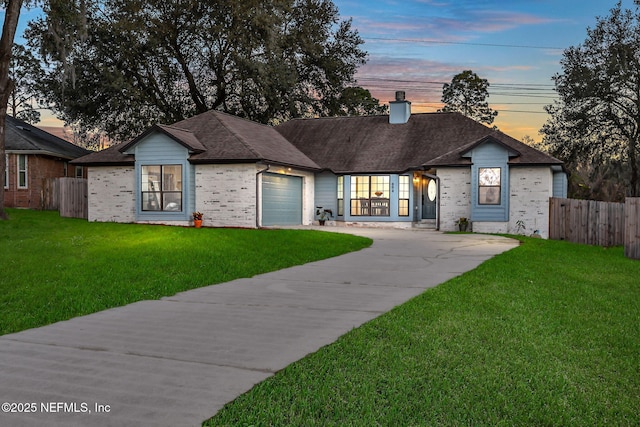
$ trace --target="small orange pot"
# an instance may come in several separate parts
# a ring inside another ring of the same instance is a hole
[[[194,220],[194,224],[195,228],[201,228],[202,226],[202,220]]]

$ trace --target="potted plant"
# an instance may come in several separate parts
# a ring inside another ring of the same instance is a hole
[[[197,211],[192,213],[195,228],[201,228],[203,219],[203,214],[200,212]]]
[[[458,224],[459,231],[467,231],[467,230],[469,223],[468,219],[465,217],[460,217],[456,222],[457,226]]]
[[[332,210],[330,209],[324,209],[321,207],[317,207],[316,210],[316,214],[318,217],[319,224],[324,227],[326,220],[327,220],[332,217]]]

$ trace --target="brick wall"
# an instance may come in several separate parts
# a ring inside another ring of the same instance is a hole
[[[229,164],[227,165],[197,165],[195,174],[196,210],[204,214],[204,226],[225,227],[244,227],[251,228],[256,227],[256,215],[261,215],[261,181],[262,175],[258,175],[259,191],[258,199],[256,199],[256,174],[265,167],[252,164]],[[275,167],[268,171],[303,177],[303,224],[311,224],[314,218],[314,173],[280,168]]]
[[[509,222],[473,222],[473,232],[523,234],[530,235],[537,229],[543,238],[548,238],[549,216],[549,198],[552,194],[553,177],[550,168],[546,167],[510,167],[510,184],[509,193],[510,199]],[[436,172],[441,181],[440,194],[440,226],[442,231],[457,231],[457,226],[454,222],[461,217],[471,217],[471,182],[470,169],[462,168],[441,168]],[[525,229],[518,229],[518,221],[522,221]]]
[[[531,235],[536,229],[541,237],[548,238],[549,222],[549,199],[552,195],[553,177],[549,167],[510,167],[509,187],[509,222],[473,222],[473,231],[481,233],[503,233]],[[518,221],[522,221],[523,229],[518,226]]]
[[[225,164],[221,165],[196,165],[195,184],[196,210],[202,212],[204,216],[203,224],[207,226],[248,227],[255,227],[256,205],[256,174],[258,170],[255,164]]]
[[[88,221],[113,222],[134,222],[136,213],[135,178],[134,166],[119,166],[99,167],[93,166],[89,169],[88,176]]]
[[[454,222],[461,217],[469,218],[471,214],[471,172],[470,168],[439,168],[436,173],[440,179],[440,229],[443,231],[457,231],[457,226]]]
[[[549,199],[552,195],[553,189],[553,176],[549,167],[511,167],[510,172],[510,217],[508,233],[530,235],[537,229],[543,238],[548,238],[549,224]],[[526,228],[522,230],[517,230],[517,223],[520,219]]]
[[[64,177],[64,167],[65,161],[59,160],[44,156],[38,155],[27,155],[27,188],[18,188],[18,155],[12,153],[8,155],[8,163],[9,181],[8,189],[5,189],[5,207],[16,207],[36,209],[42,209],[42,197],[43,181],[48,178]],[[69,172],[70,176],[75,176],[75,167],[69,165]]]

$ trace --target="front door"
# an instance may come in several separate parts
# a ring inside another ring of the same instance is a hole
[[[436,215],[437,191],[437,183],[435,179],[430,178],[426,176],[422,176],[421,194],[422,196],[422,219],[436,219]]]

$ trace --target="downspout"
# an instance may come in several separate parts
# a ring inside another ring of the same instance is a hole
[[[260,228],[261,224],[260,217],[260,206],[261,198],[259,197],[260,193],[260,187],[259,176],[270,169],[270,165],[266,165],[266,168],[265,168],[261,170],[256,173],[256,220],[255,218],[256,224],[256,228]]]

